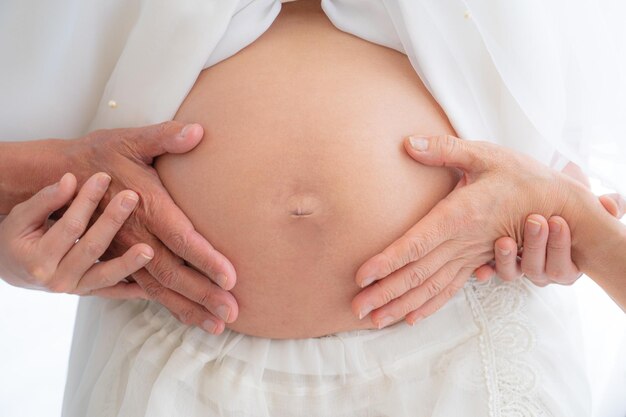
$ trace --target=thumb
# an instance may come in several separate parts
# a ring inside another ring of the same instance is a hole
[[[616,194],[608,194],[600,196],[599,199],[601,203],[608,212],[616,218],[619,219],[625,214],[626,210],[626,202],[623,197],[619,194],[615,193]]]
[[[486,150],[483,142],[471,141],[466,141],[450,135],[427,136],[419,135],[409,136],[405,142],[405,148],[411,157],[422,164],[433,166],[455,167],[468,172],[479,172],[485,169],[490,156]]]
[[[17,233],[28,233],[40,227],[47,219],[51,213],[59,209],[65,205],[71,200],[75,193],[77,185],[77,181],[74,175],[70,173],[66,173],[59,182],[46,187],[41,190],[31,198],[15,206],[9,215],[13,219],[7,223],[12,225]]]
[[[190,124],[185,124],[175,121],[169,121],[158,124],[137,128],[131,129],[131,134],[122,135],[126,139],[122,139],[130,141],[130,148],[134,150],[136,155],[146,163],[151,164],[154,157],[167,153],[173,153],[178,154],[187,152],[194,148],[201,140],[203,136],[203,130],[202,126],[196,123]]]

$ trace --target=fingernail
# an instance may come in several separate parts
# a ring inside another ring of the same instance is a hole
[[[527,229],[528,233],[532,235],[538,235],[541,229],[541,224],[531,219],[528,219],[526,225],[527,223]]]
[[[138,197],[135,195],[130,194],[132,195],[126,195],[123,199],[121,203],[122,207],[127,210],[132,210],[136,205],[138,201]]]
[[[210,333],[215,333],[216,329],[217,329],[217,325],[213,320],[209,319],[208,319],[204,321],[201,326],[204,330]]]
[[[154,258],[148,254],[141,252],[136,258],[139,264],[145,264],[149,262],[149,261]]]
[[[230,315],[230,310],[231,309],[224,305],[220,305],[216,310],[217,316],[221,318],[223,321],[227,322]]]
[[[409,139],[410,144],[412,148],[418,151],[425,151],[428,149],[429,143],[428,139],[424,137],[418,137],[410,136]]]
[[[98,186],[102,189],[106,189],[109,185],[111,181],[111,177],[107,174],[102,174],[98,177],[97,182]]]
[[[222,273],[220,273],[215,277],[215,281],[221,288],[225,288],[226,285],[228,281],[228,279],[226,275]]]
[[[181,132],[181,137],[184,138],[185,138],[186,135],[191,125],[190,126],[189,124],[184,126]]]
[[[550,231],[555,234],[560,232],[561,230],[561,226],[560,222],[554,220],[549,222],[550,227]]]
[[[49,187],[49,189],[51,192],[55,192],[59,189],[60,185],[69,174],[70,173],[65,173],[59,181]]]
[[[67,177],[71,174],[68,172],[66,173],[62,176],[62,177],[59,182],[60,183],[64,181],[66,177]]]
[[[511,250],[507,249],[498,248],[499,253],[503,256],[508,256],[511,252]]]
[[[369,276],[362,280],[361,284],[361,288],[367,287],[369,285],[376,279],[375,276]]]
[[[378,323],[378,329],[383,329],[381,328],[385,327],[390,324],[394,321],[394,318],[390,316],[383,316]]]
[[[181,132],[181,136],[182,138],[186,138],[190,131],[195,125],[193,122],[192,124],[188,124],[184,126]]]
[[[417,322],[423,319],[423,316],[419,315],[416,315],[413,320],[412,320],[408,323],[412,326]]]
[[[359,318],[360,320],[364,317],[368,315],[374,308],[374,306],[370,304],[366,304],[368,305],[363,306],[359,313]]]

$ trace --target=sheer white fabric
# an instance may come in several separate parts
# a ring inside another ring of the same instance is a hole
[[[626,173],[626,85],[624,63],[595,2],[588,0],[532,0],[507,4],[486,0],[321,0],[329,19],[340,29],[407,54],[420,77],[443,108],[461,138],[493,141],[523,152],[559,169],[567,159],[576,162],[586,171],[624,193]],[[220,61],[249,44],[268,28],[282,6],[278,0],[176,0],[112,0],[107,2],[66,0],[52,3],[33,0],[0,3],[0,27],[9,35],[0,37],[4,68],[11,77],[0,78],[0,89],[11,101],[0,115],[4,141],[50,136],[71,137],[95,128],[139,126],[171,119],[202,68]],[[119,104],[113,111],[108,105],[110,99]]]
[[[292,340],[275,340],[252,337],[228,331],[219,336],[212,336],[195,327],[181,325],[163,307],[148,301],[123,302],[88,299],[80,302],[63,415],[67,417],[91,416],[106,417],[169,416],[187,417],[236,416],[290,417],[295,416],[392,416],[396,417],[467,416],[533,417],[542,416],[590,416],[591,400],[587,378],[580,365],[582,359],[581,338],[577,328],[577,312],[571,288],[551,287],[540,289],[524,281],[507,283],[495,279],[483,284],[471,282],[435,315],[411,327],[402,322],[386,329],[340,333],[320,338]]]
[[[585,0],[529,0],[515,3],[480,0],[322,0],[328,18],[340,29],[407,54],[416,71],[444,110],[461,138],[492,141],[522,151],[558,169],[570,159],[619,190],[626,192],[626,157],[623,65],[593,3]],[[263,34],[281,9],[279,0],[58,0],[0,1],[0,89],[3,95],[0,114],[0,140],[25,140],[49,137],[75,137],[97,128],[139,126],[171,119],[203,68],[227,58]],[[308,341],[323,352],[327,343],[334,355],[347,339],[353,350],[385,335],[397,341],[370,351],[388,366],[383,349],[416,346],[418,351],[400,353],[415,358],[413,371],[429,383],[411,382],[411,395],[429,405],[432,415],[504,415],[512,409],[520,415],[588,415],[588,393],[584,376],[577,373],[575,354],[569,350],[577,336],[575,315],[566,299],[544,300],[547,295],[568,294],[565,288],[539,290],[523,286],[529,310],[497,310],[515,289],[499,292],[480,301],[480,291],[471,286],[443,312],[423,322],[437,332],[395,327],[388,332],[339,336]],[[213,386],[226,395],[217,378],[241,366],[241,360],[227,355],[239,344],[243,352],[269,353],[277,346],[268,340],[254,344],[229,332],[217,339],[230,344],[214,346],[198,330],[181,326],[154,304],[86,299],[81,301],[65,405],[67,416],[135,415],[132,406],[145,407],[154,415],[190,415],[206,406],[197,393]],[[392,382],[402,369],[372,377],[371,399],[380,390],[405,390]],[[244,367],[245,384],[259,384],[267,363],[265,358]],[[290,341],[277,349],[286,356],[299,351],[306,342]],[[318,376],[314,386],[339,389],[338,381]],[[266,374],[284,384],[297,376],[275,370]],[[403,402],[381,404],[392,415],[403,415]],[[462,367],[451,349],[469,358]],[[266,401],[252,387],[252,401]],[[438,354],[425,354],[430,339]],[[380,362],[362,362],[364,372]],[[168,414],[159,410],[171,410],[175,403],[182,408]],[[326,363],[311,355],[312,364]],[[208,354],[195,356],[201,346]],[[347,392],[341,401],[353,399]]]

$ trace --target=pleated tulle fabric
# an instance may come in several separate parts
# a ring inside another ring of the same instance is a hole
[[[583,368],[576,308],[570,288],[554,287],[539,289],[523,280],[507,284],[496,278],[486,283],[469,282],[440,312],[411,327],[402,322],[386,329],[345,332],[319,338],[288,340],[274,340],[243,335],[229,330],[218,336],[207,334],[198,328],[179,324],[166,309],[150,301],[118,301],[89,298],[81,299],[74,337],[63,417],[110,417],[167,416],[187,417],[238,416],[290,417],[297,416],[498,416],[507,417],[566,416],[590,416],[590,392]]]

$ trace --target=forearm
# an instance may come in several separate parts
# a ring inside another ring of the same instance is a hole
[[[591,278],[607,292],[622,309],[626,312],[626,226],[609,214],[595,197],[588,195],[580,196],[572,200],[577,202],[573,207],[576,211],[574,226],[572,233],[572,257],[579,269]]]
[[[19,142],[0,142],[0,215],[8,213],[15,205],[28,199],[43,187],[59,180],[63,174],[69,170],[67,159],[65,155],[65,151],[70,141],[58,139],[48,139],[35,141]]]

